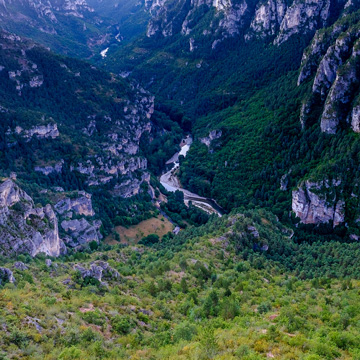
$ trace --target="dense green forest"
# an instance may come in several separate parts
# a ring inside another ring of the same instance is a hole
[[[353,195],[358,196],[359,137],[348,128],[344,128],[335,135],[322,134],[319,128],[320,109],[315,109],[308,127],[303,131],[300,122],[300,108],[303,100],[308,95],[311,88],[310,80],[297,87],[297,81],[302,55],[310,40],[307,36],[294,36],[279,47],[265,41],[245,42],[238,38],[225,39],[212,51],[207,37],[197,37],[195,32],[192,36],[197,39],[196,47],[191,53],[188,49],[188,38],[179,34],[164,38],[142,38],[113,52],[105,62],[105,68],[128,70],[136,78],[140,79],[156,95],[157,107],[166,113],[176,113],[178,122],[184,131],[191,131],[196,140],[187,156],[181,163],[180,180],[186,188],[200,195],[213,198],[228,211],[239,206],[265,208],[269,209],[283,221],[289,224],[294,221],[288,216],[291,209],[291,191],[304,179],[321,180],[341,180],[341,186],[335,190],[347,203],[346,215],[351,233],[357,233],[355,222],[360,204]],[[221,130],[223,135],[208,147],[199,140],[209,135],[210,130]],[[333,233],[332,226],[318,230],[309,228],[307,232],[301,232],[301,236],[312,238],[320,234]],[[338,21],[335,26],[346,23],[356,25],[360,16],[357,12]],[[285,191],[280,191],[280,179],[288,174],[288,185]],[[205,17],[195,30],[200,33],[206,28],[207,21]],[[343,237],[348,231],[343,229],[336,234]]]

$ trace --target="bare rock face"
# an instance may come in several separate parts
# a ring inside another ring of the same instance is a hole
[[[123,181],[115,186],[114,190],[114,194],[118,196],[120,196],[124,198],[128,198],[138,194],[140,191],[140,187],[142,183],[149,183],[150,181],[150,174],[148,173],[143,173],[141,177],[141,179],[133,178],[135,177],[130,177],[123,179]]]
[[[54,165],[42,166],[35,166],[34,170],[37,172],[43,173],[44,175],[48,175],[52,173],[59,173],[63,170],[62,169],[64,162],[64,160],[62,160],[60,161]]]
[[[10,179],[3,182],[0,186],[0,253],[4,255],[16,255],[22,253],[27,253],[33,256],[39,253],[44,253],[47,255],[56,257],[65,251],[64,245],[59,236],[58,229],[58,221],[52,208],[49,204],[44,207],[36,208],[32,199]]]
[[[220,130],[212,130],[214,131],[210,131],[208,136],[203,138],[198,139],[209,148],[213,140],[215,140],[221,138],[222,134],[222,131]]]
[[[341,183],[336,181],[330,182],[326,180],[321,182],[314,182],[306,181],[300,185],[298,189],[292,192],[292,210],[302,223],[307,224],[316,224],[332,222],[334,227],[344,222],[345,214],[345,202],[337,197],[335,189]]]
[[[83,191],[70,194],[64,194],[65,197],[58,201],[55,205],[55,209],[60,218],[62,230],[67,234],[64,237],[64,241],[67,246],[76,250],[80,250],[86,248],[89,242],[96,241],[98,244],[102,237],[99,230],[102,224],[100,220],[90,219],[95,216],[95,213],[92,206],[91,195]],[[77,217],[74,220],[73,217]]]
[[[79,271],[81,275],[82,278],[87,278],[85,277],[93,278],[99,281],[101,283],[103,279],[112,280],[119,280],[121,277],[118,271],[112,268],[107,262],[101,261],[97,261],[91,264],[89,269],[86,268],[81,265],[77,264],[74,266],[74,270]]]
[[[22,271],[28,270],[28,268],[24,263],[19,261],[20,262],[15,262],[13,266],[14,266],[15,269]]]
[[[64,241],[67,246],[74,249],[79,250],[87,246],[89,242],[96,241],[97,243],[101,240],[102,236],[99,231],[101,225],[101,221],[97,220],[89,221],[83,218],[82,219],[64,220],[61,222],[61,226],[67,235],[64,237]]]
[[[30,139],[34,136],[41,139],[42,138],[50,138],[54,139],[59,136],[59,132],[56,123],[48,123],[50,124],[36,126],[26,130],[24,130],[20,127],[18,127],[14,130],[19,134],[21,135],[25,138]]]
[[[212,45],[213,50],[224,38],[242,35],[247,42],[255,38],[261,39],[268,38],[276,45],[281,45],[294,35],[299,34],[303,35],[314,34],[316,30],[326,26],[330,20],[335,8],[345,8],[346,0],[294,0],[290,1],[278,0],[253,1],[249,0],[193,0],[189,1],[183,0],[172,1],[168,0],[151,0],[146,2],[151,16],[148,26],[147,37],[160,36],[168,37],[180,32],[185,36],[195,33],[196,26],[199,22],[199,18],[204,18],[212,9],[215,13],[207,29],[203,31],[203,36],[216,35]],[[190,51],[194,50],[194,46],[190,46]],[[191,38],[192,43],[197,39]],[[349,12],[351,7],[348,6]]]
[[[320,124],[322,132],[330,134],[334,134],[341,128],[351,125],[352,129],[357,132],[358,127],[357,114],[357,107],[358,101],[354,101],[359,85],[360,41],[358,40],[360,33],[358,23],[350,16],[345,18],[335,23],[332,27],[317,33],[308,49],[304,52],[300,74],[298,80],[298,86],[310,79],[315,75],[313,82],[311,93],[304,102],[301,112],[300,120],[304,128],[307,125],[309,116],[313,113],[313,110],[321,106],[322,110],[321,120]]]
[[[2,267],[0,267],[0,286],[3,285],[8,282],[11,283],[15,283],[15,277],[14,277],[12,272],[10,269]]]
[[[287,10],[280,26],[280,32],[275,40],[275,44],[280,45],[289,39],[292,35],[300,33],[310,33],[324,26],[330,15],[330,10],[331,0],[295,0],[291,6]]]
[[[290,171],[283,175],[280,180],[280,190],[283,191],[287,191],[290,179],[290,175],[292,171],[290,169]]]
[[[71,211],[78,215],[90,216],[94,216],[95,213],[92,207],[91,194],[89,194],[84,191],[78,191],[78,197],[74,197],[70,198],[67,197],[55,204],[55,208],[56,212],[62,215],[66,212]]]
[[[247,34],[246,39],[249,40],[253,37],[264,38],[268,36],[272,36],[276,35],[279,30],[287,9],[287,3],[281,0],[269,0],[262,3],[260,2],[256,9],[255,15],[251,23],[250,28],[251,31]]]
[[[340,122],[346,122],[346,115],[349,111],[349,107],[354,95],[354,91],[357,89],[359,84],[357,67],[356,65],[360,60],[360,51],[354,51],[349,62],[347,62],[338,74],[332,86],[326,101],[321,119],[321,131],[331,134],[335,134],[338,129]]]
[[[360,107],[359,105],[355,105],[357,106],[354,106],[351,112],[349,117],[349,121],[351,125],[352,130],[357,133],[360,133]]]

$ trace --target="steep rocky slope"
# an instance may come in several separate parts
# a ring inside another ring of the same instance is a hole
[[[215,38],[212,43],[213,48],[226,37],[239,35],[246,40],[269,38],[275,44],[280,45],[296,34],[302,35],[311,35],[316,30],[329,24],[342,8],[350,6],[343,0],[327,0],[315,1],[311,0],[303,1],[298,0],[292,1],[273,0],[261,1],[250,1],[246,0],[230,1],[223,0],[217,1],[201,1],[169,0],[167,1],[156,1],[148,2],[152,18],[149,24],[147,33],[148,37],[160,35],[167,37],[180,32],[184,35],[194,35],[196,41],[201,37]],[[203,26],[203,32],[198,32],[199,26]]]
[[[0,36],[1,66],[0,75],[3,81],[0,91],[3,95],[1,104],[3,121],[3,146],[7,152],[13,152],[24,143],[28,146],[44,146],[50,148],[64,142],[71,140],[73,145],[77,144],[78,150],[73,154],[66,152],[64,148],[54,152],[38,151],[27,168],[45,176],[60,174],[66,170],[81,174],[85,183],[90,186],[98,186],[119,179],[131,178],[133,171],[146,170],[146,160],[139,156],[139,141],[142,133],[150,131],[151,127],[150,119],[153,108],[153,97],[136,85],[130,85],[119,79],[101,72],[90,66],[73,60],[58,58],[46,50],[9,33],[2,32]],[[21,166],[8,163],[8,169],[21,172]],[[122,180],[113,185],[121,189]],[[123,196],[133,195],[124,190]],[[82,153],[80,157],[75,156]]]
[[[12,180],[8,179],[3,182],[0,186],[0,251],[2,255],[17,255],[21,253],[27,253],[33,256],[39,253],[44,253],[47,255],[56,257],[66,252],[65,245],[59,237],[58,222],[57,218],[52,207],[48,204],[44,207],[36,207],[30,196],[17,186]]]
[[[15,192],[20,193],[16,200],[4,203],[4,213],[16,218],[16,213],[6,210],[16,204],[30,203],[21,210],[26,213],[19,228],[13,223],[14,229],[10,230],[7,217],[2,220],[2,241],[5,240],[3,253],[15,253],[27,251],[32,255],[42,252],[55,256],[60,255],[61,242],[58,233],[58,216],[61,235],[68,246],[77,249],[92,241],[98,242],[103,237],[99,232],[102,215],[93,211],[90,193],[80,192],[78,196],[75,191],[85,189],[96,194],[96,204],[100,212],[110,206],[114,215],[118,214],[119,209],[105,198],[109,196],[116,198],[128,198],[141,192],[140,186],[149,182],[146,159],[140,154],[139,145],[141,136],[151,130],[150,118],[153,111],[154,97],[137,85],[103,72],[88,64],[72,59],[59,57],[30,41],[3,31],[0,34],[0,78],[1,152],[0,157],[1,175],[16,179],[31,193],[27,194],[17,187]],[[43,203],[43,207],[35,208],[31,197],[38,202]],[[37,226],[33,227],[29,217],[35,216]],[[15,186],[10,179],[3,186]],[[47,229],[47,222],[52,226],[53,232]],[[121,211],[125,210],[127,205],[123,203]],[[46,201],[55,206],[55,211]],[[109,195],[100,196],[101,191]],[[15,239],[24,239],[17,243]]]
[[[29,36],[38,41],[45,44],[58,52],[69,54],[75,56],[89,57],[98,51],[114,37],[116,29],[112,27],[110,23],[97,15],[92,7],[87,4],[86,0],[4,0],[0,2],[0,25],[2,28],[23,36]]]
[[[326,133],[332,138],[337,134],[342,132],[350,137],[352,132],[359,133],[359,66],[360,62],[359,41],[359,28],[360,12],[356,11],[339,19],[332,27],[320,30],[315,35],[310,45],[304,52],[297,86],[304,84],[311,85],[302,102],[300,120],[303,130],[307,130],[312,126],[319,126],[322,133]],[[292,192],[292,209],[303,223],[326,223],[330,221],[336,226],[350,219],[356,222],[356,228],[359,221],[357,169],[357,160],[345,156],[344,161],[347,165],[346,173],[341,171],[334,175],[333,166],[337,157],[334,153],[333,158],[328,160],[328,167],[323,165],[311,171],[307,176],[308,180],[300,182],[297,189]],[[347,8],[356,5],[351,2],[347,2]],[[356,141],[357,137],[352,138]]]
[[[308,122],[311,122],[311,116],[315,109],[321,107],[321,130],[326,133],[333,134],[340,129],[350,125],[353,131],[359,132],[358,100],[359,72],[360,53],[359,48],[360,44],[358,39],[360,34],[359,25],[360,17],[360,13],[356,12],[350,16],[347,16],[341,19],[330,28],[318,32],[315,36],[310,46],[304,54],[302,62],[302,66],[298,81],[299,85],[310,79],[313,81],[312,90],[310,95],[305,101],[302,107],[301,120],[303,126],[306,126]]]

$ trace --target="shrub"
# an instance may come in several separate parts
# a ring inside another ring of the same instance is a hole
[[[125,335],[129,333],[132,327],[131,321],[129,317],[119,316],[121,315],[116,315],[111,321],[111,325],[114,331],[117,333],[121,335]]]
[[[175,327],[174,332],[174,341],[177,342],[181,340],[191,341],[193,337],[197,334],[197,331],[196,326],[188,322],[183,322],[185,323],[181,323]]]

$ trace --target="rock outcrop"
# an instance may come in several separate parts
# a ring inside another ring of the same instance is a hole
[[[252,1],[248,0],[237,0],[233,1],[223,0],[194,0],[190,1],[182,0],[171,1],[167,0],[155,0],[146,2],[152,17],[149,23],[147,33],[147,37],[160,36],[168,37],[180,32],[185,36],[195,33],[196,28],[203,18],[209,18],[208,13],[213,10],[214,15],[208,23],[207,29],[202,32],[202,36],[216,37],[212,44],[212,49],[216,48],[217,44],[226,38],[241,35],[247,41],[257,38],[263,39],[267,38],[276,45],[280,45],[288,40],[292,36],[298,34],[303,35],[314,34],[316,30],[328,25],[332,18],[339,9],[346,9],[351,12],[351,7],[343,0],[295,0],[291,1],[279,0]],[[193,51],[196,38],[190,37],[190,51]]]
[[[357,14],[346,16],[329,28],[316,34],[311,44],[303,55],[302,64],[298,80],[298,86],[314,77],[311,94],[305,99],[302,107],[300,119],[303,127],[307,126],[311,117],[315,110],[321,107],[321,113],[320,121],[321,131],[330,134],[334,134],[340,129],[350,125],[355,132],[358,132],[357,107],[356,108],[357,101],[355,101],[359,87],[360,42],[358,39],[360,35],[359,26],[360,18]],[[313,123],[317,119],[312,119]]]
[[[291,6],[289,6],[282,20],[280,27],[280,31],[275,40],[274,44],[280,45],[289,39],[292,35],[299,34],[309,34],[313,33],[318,29],[324,27],[331,15],[330,10],[331,5],[335,5],[339,1],[321,0],[295,0]]]
[[[66,220],[61,221],[61,226],[67,235],[63,239],[67,247],[73,248],[79,250],[87,246],[88,243],[94,241],[99,242],[102,237],[99,231],[101,225],[101,221],[97,220],[89,221],[83,218],[80,219]]]
[[[320,182],[312,182],[307,180],[300,185],[298,189],[292,192],[292,210],[302,223],[307,224],[316,224],[332,222],[334,227],[345,222],[345,203],[336,193],[336,187],[340,185],[341,181],[333,181],[331,182],[327,180]]]
[[[213,130],[211,131],[210,131],[208,136],[203,138],[201,138],[199,139],[201,143],[205,144],[208,147],[210,147],[212,142],[213,141],[218,139],[221,138],[222,134],[222,131],[220,130]]]
[[[92,263],[88,269],[81,265],[77,264],[74,266],[74,270],[79,271],[82,278],[92,278],[97,280],[101,283],[103,279],[112,280],[119,280],[121,277],[118,271],[112,268],[107,262],[101,261],[97,261],[93,263]]]
[[[64,162],[64,160],[61,160],[54,165],[40,166],[35,166],[34,169],[37,172],[39,172],[45,175],[48,175],[54,173],[60,173],[62,170]]]
[[[68,212],[73,212],[78,215],[90,216],[94,216],[95,213],[92,207],[91,194],[89,194],[84,191],[79,191],[77,196],[67,197],[61,200],[55,204],[55,211],[61,215]]]
[[[17,185],[12,180],[8,179],[3,182],[0,186],[0,253],[4,255],[16,255],[22,253],[27,253],[33,256],[39,253],[44,253],[50,256],[58,256],[65,251],[64,245],[59,236],[57,218],[52,208],[49,204],[44,207],[35,207],[33,200]]]
[[[15,283],[15,278],[13,275],[12,271],[9,269],[8,268],[0,267],[0,286],[4,285],[6,283]]]
[[[23,262],[17,261],[19,262],[15,262],[13,266],[14,266],[15,269],[22,271],[28,270],[28,268]]]
[[[41,139],[44,138],[50,138],[54,139],[59,136],[59,132],[56,123],[50,123],[46,125],[43,125],[35,126],[29,129],[25,129],[25,130],[19,126],[18,125],[15,129],[15,133],[26,139],[30,140],[34,136]]]

